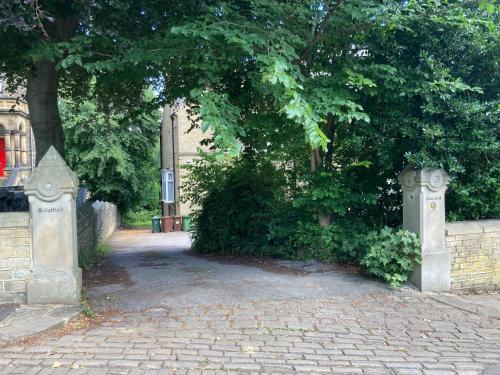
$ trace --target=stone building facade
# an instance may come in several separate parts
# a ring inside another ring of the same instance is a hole
[[[34,140],[29,117],[28,105],[26,101],[22,99],[22,93],[12,93],[8,92],[4,81],[0,79],[0,186],[13,185],[22,185],[33,169],[35,157],[34,150]]]
[[[164,203],[164,215],[172,215],[175,207],[175,215],[184,216],[190,215],[192,208],[191,203],[182,199],[184,193],[183,188],[186,184],[186,178],[188,173],[186,166],[192,163],[195,159],[199,157],[199,151],[208,151],[208,147],[201,145],[203,141],[211,138],[212,134],[210,131],[203,133],[199,126],[193,126],[193,121],[189,118],[188,109],[181,99],[174,106],[166,106],[164,110],[162,125],[162,169],[173,169],[175,173],[176,202],[172,205]]]

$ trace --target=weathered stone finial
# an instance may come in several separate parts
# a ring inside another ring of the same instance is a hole
[[[57,151],[54,146],[50,146],[50,147],[47,152],[40,161],[38,165],[38,166],[45,167],[63,167],[67,166],[66,162],[64,160]]]
[[[51,201],[59,199],[63,193],[76,194],[78,187],[78,180],[75,173],[70,169],[55,148],[51,146],[31,175],[25,184],[25,190],[27,195],[36,195],[41,201]]]

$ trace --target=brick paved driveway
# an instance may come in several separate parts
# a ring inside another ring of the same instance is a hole
[[[175,305],[175,294],[171,296],[160,305],[136,309],[131,308],[90,329],[74,332],[59,338],[55,337],[35,346],[11,346],[0,350],[0,373],[43,374],[80,374],[271,374],[334,374],[338,373],[361,374],[479,374],[489,367],[492,374],[498,373],[490,366],[500,365],[500,321],[455,309],[411,290],[395,292],[374,288],[368,280],[359,279],[359,288],[369,292],[355,295],[333,295],[330,299],[319,296],[280,299],[275,296],[256,299],[242,291],[238,302],[233,299],[219,303],[190,303],[191,299],[179,299],[182,303]],[[307,276],[282,275],[288,283],[293,276],[297,281],[287,288],[307,287]],[[115,296],[123,296],[125,292],[108,288],[103,291]],[[200,267],[200,261],[193,258],[193,265]],[[228,269],[239,266],[225,264]],[[181,260],[188,263],[189,257]],[[136,294],[126,294],[131,298]]]

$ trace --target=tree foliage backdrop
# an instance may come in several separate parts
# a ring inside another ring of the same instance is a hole
[[[44,146],[55,141],[63,148],[58,135],[58,111],[53,109],[59,95],[77,101],[87,96],[89,83],[95,78],[95,96],[124,109],[141,107],[143,87],[156,85],[161,103],[184,97],[204,130],[211,128],[214,132],[212,143],[218,157],[193,170],[192,195],[201,208],[195,218],[197,243],[206,250],[264,249],[269,254],[313,254],[316,248],[327,258],[344,251],[346,259],[359,259],[366,250],[362,235],[385,224],[396,227],[400,222],[400,196],[396,176],[407,165],[446,168],[452,178],[448,201],[450,219],[499,217],[499,52],[498,3],[486,0],[323,0],[161,1],[150,0],[82,1],[55,0],[17,1],[1,5],[2,40],[7,48],[0,49],[1,67],[13,84],[27,78],[34,130],[44,134],[36,140]],[[215,219],[228,223],[216,230],[206,224]],[[218,160],[225,155],[235,157],[231,162]]]
[[[401,223],[401,197],[397,176],[405,166],[445,168],[453,178],[446,199],[449,220],[499,218],[500,186],[500,88],[498,11],[474,2],[411,1],[375,3],[338,2],[331,13],[322,8],[312,36],[316,41],[314,48],[304,50],[305,38],[297,38],[298,59],[291,65],[277,63],[258,81],[241,80],[224,91],[229,103],[237,103],[243,153],[241,158],[233,162],[221,161],[208,156],[191,168],[191,197],[200,208],[195,215],[195,247],[204,252],[231,252],[293,258],[317,258],[371,264],[367,254],[377,254],[380,247],[373,248],[375,239],[389,236],[382,226],[398,227]],[[306,115],[316,120],[319,131],[318,143],[306,132],[308,143],[301,140]],[[394,230],[390,243],[413,243]],[[291,99],[276,112],[276,104],[288,93]],[[294,26],[292,30],[306,30],[310,23]],[[405,272],[387,278],[398,282]],[[396,263],[405,264],[409,255],[403,255]],[[321,133],[327,136],[328,142],[323,145]]]
[[[93,199],[116,203],[122,211],[142,209],[157,211],[160,201],[160,189],[159,130],[161,113],[160,109],[150,109],[143,113],[127,116],[113,108],[101,109],[96,100],[86,100],[81,103],[63,99],[60,103],[61,114],[65,137],[66,159],[69,165],[79,177],[80,183],[88,188]],[[149,102],[153,100],[152,93],[148,92],[144,101]]]

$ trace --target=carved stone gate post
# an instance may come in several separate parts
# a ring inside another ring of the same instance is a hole
[[[417,170],[412,168],[407,168],[400,174],[399,179],[403,192],[403,227],[419,236],[421,243],[422,264],[417,267],[413,273],[411,279],[422,291],[448,291],[451,287],[451,269],[450,256],[447,250],[445,240],[445,193],[449,180],[448,174],[443,169],[433,170],[426,168]]]
[[[76,304],[80,303],[81,283],[81,270],[78,266],[77,245],[77,233],[76,204],[75,200],[78,184],[78,180],[75,174],[66,164],[55,148],[51,147],[39,163],[25,185],[25,192],[29,197],[32,226],[33,270],[32,278],[28,281],[27,296],[28,303],[51,303]]]

